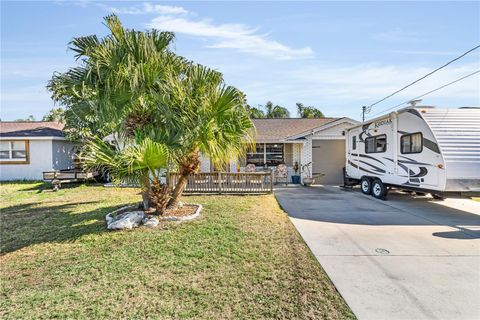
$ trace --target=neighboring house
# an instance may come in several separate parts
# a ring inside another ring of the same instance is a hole
[[[244,171],[246,164],[251,163],[256,164],[258,172],[267,167],[273,170],[279,164],[283,163],[287,165],[289,174],[288,180],[294,173],[293,167],[297,161],[300,167],[311,162],[310,169],[314,175],[320,173],[325,175],[319,182],[325,184],[338,184],[343,182],[343,169],[345,165],[345,129],[361,123],[352,119],[344,117],[345,118],[328,118],[310,119],[298,118],[276,119],[253,119],[257,134],[255,151],[247,154],[244,158],[233,161],[224,169],[231,172]],[[217,171],[207,157],[201,156],[201,172]]]
[[[75,144],[67,140],[64,135],[62,124],[57,122],[0,122],[0,180],[42,180],[43,171],[59,170],[72,168],[72,162],[75,151]]]

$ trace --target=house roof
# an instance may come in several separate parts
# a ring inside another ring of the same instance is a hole
[[[49,122],[45,121],[19,122],[0,121],[0,137],[4,138],[5,137],[64,137],[64,133],[63,131],[64,125],[61,123],[53,121]]]
[[[257,131],[257,142],[271,142],[287,140],[289,137],[298,135],[307,132],[309,132],[314,129],[338,120],[342,118],[312,118],[314,119],[306,118],[276,118],[274,119],[252,119],[253,122]]]

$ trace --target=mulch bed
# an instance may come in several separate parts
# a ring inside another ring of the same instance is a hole
[[[198,207],[197,205],[185,204],[184,203],[183,207],[175,209],[167,209],[165,213],[159,217],[182,217],[191,215],[195,213]]]

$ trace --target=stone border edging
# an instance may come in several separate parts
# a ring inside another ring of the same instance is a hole
[[[194,219],[198,217],[203,208],[204,207],[200,204],[186,204],[189,205],[195,206],[197,207],[194,213],[186,216],[177,217],[175,216],[154,216],[160,221],[189,221]],[[114,215],[120,214],[132,209],[138,208],[139,207],[138,203],[133,205],[128,205],[117,209],[107,214],[105,217],[107,224],[112,220]]]

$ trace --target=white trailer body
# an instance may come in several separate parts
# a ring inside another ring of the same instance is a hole
[[[346,166],[345,171],[346,179],[354,184],[367,179],[371,181],[380,180],[384,185],[413,190],[423,190],[441,194],[450,192],[459,193],[480,193],[480,108],[441,109],[426,107],[409,107],[377,118],[355,127],[348,129],[346,133]]]

